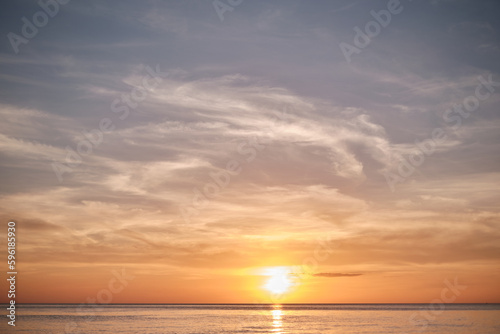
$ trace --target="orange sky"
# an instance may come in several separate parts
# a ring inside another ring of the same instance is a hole
[[[84,244],[81,239],[66,230],[38,221],[18,221],[18,287],[17,302],[52,303],[64,302],[73,303],[91,302],[99,296],[102,302],[125,303],[287,303],[428,303],[441,296],[442,291],[449,286],[443,281],[454,282],[455,277],[459,285],[464,287],[453,302],[496,302],[500,301],[499,284],[499,270],[489,260],[476,260],[483,254],[452,234],[448,234],[449,242],[442,244],[430,232],[438,233],[430,226],[428,233],[412,231],[410,227],[402,231],[378,232],[370,228],[366,234],[355,235],[327,233],[309,234],[305,231],[282,230],[237,237],[220,236],[212,242],[191,242],[189,247],[180,244],[176,247],[161,240],[166,235],[158,230],[148,236],[138,233],[128,240],[121,240],[118,233],[114,242],[122,242],[119,247],[114,245],[110,236],[106,237],[110,245],[103,245],[88,239]],[[279,297],[273,296],[263,288],[269,277],[262,275],[262,269],[275,266],[287,266],[298,275],[289,276],[296,283],[291,290]],[[114,279],[117,272],[125,278],[126,286]],[[113,287],[119,292],[108,293],[111,280]],[[198,230],[193,226],[182,226],[193,231],[190,237]],[[455,294],[445,293],[449,298]],[[472,230],[469,234],[479,233]]]

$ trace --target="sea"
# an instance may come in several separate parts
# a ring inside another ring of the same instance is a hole
[[[65,304],[25,304],[16,306],[15,326],[9,325],[5,310],[0,326],[0,333],[79,333],[83,334],[102,333],[174,333],[178,334],[267,333],[281,334],[290,333],[350,333],[354,334],[363,333],[401,333],[500,334],[500,304],[284,304],[280,305],[262,304],[197,304],[193,305],[181,304],[159,304],[149,305],[141,304],[87,305]]]

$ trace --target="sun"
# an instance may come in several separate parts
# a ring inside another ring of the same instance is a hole
[[[263,288],[274,294],[283,294],[289,291],[293,284],[292,280],[290,279],[290,275],[292,272],[290,268],[284,267],[273,267],[265,269],[263,274],[266,276],[270,276]]]

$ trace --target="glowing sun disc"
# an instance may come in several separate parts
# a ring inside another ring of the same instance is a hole
[[[265,275],[270,277],[264,286],[265,289],[274,294],[282,294],[288,291],[292,287],[293,283],[290,279],[290,269],[283,267],[274,267],[266,269]]]

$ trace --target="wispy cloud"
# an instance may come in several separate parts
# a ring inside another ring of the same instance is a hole
[[[326,277],[330,278],[345,277],[355,277],[363,275],[364,274],[356,273],[315,273],[317,274],[313,274],[313,276],[318,277]]]

